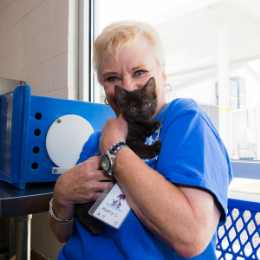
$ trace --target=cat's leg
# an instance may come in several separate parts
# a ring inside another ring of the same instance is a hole
[[[161,142],[162,141],[158,140],[156,141],[155,141],[153,145],[152,145],[157,152],[158,150],[158,155],[161,149]]]
[[[96,235],[100,234],[103,230],[105,226],[105,224],[104,223],[88,214],[89,209],[91,208],[94,203],[95,202],[89,202],[91,203],[81,204],[77,204],[76,207],[76,213],[78,216],[81,223],[89,230],[94,234]]]
[[[161,126],[161,122],[158,120],[155,121],[151,123],[146,125],[145,130],[145,131],[148,136],[151,135],[156,132],[157,129]]]
[[[130,144],[128,144],[129,146],[140,158],[145,159],[150,159],[155,157],[159,154],[161,147],[161,143],[158,139],[153,145],[148,145],[141,143],[138,141],[134,141]]]

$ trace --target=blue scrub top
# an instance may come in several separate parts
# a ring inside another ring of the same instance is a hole
[[[161,151],[157,157],[149,160],[145,159],[143,161],[161,174],[169,181],[173,183],[200,187],[209,190],[215,197],[221,206],[221,217],[219,225],[222,225],[226,220],[228,186],[232,178],[230,163],[226,149],[217,132],[214,126],[202,108],[193,99],[176,99],[164,107],[155,120],[161,120],[163,126],[155,133],[146,139],[145,144],[151,144],[159,138],[161,139],[162,143]],[[112,259],[116,260],[121,259],[137,260],[144,259],[172,259],[179,260],[184,259],[176,254],[174,250],[166,245],[145,227],[131,211],[126,220],[118,230],[106,225],[105,230],[98,236],[90,234],[81,224],[77,218],[76,223],[75,232],[66,244],[61,251],[58,259],[62,260],[91,259],[95,260]],[[84,146],[78,163],[84,161],[99,152],[98,145],[101,132],[95,132]],[[216,232],[205,251],[200,255],[189,259],[199,260],[205,259],[216,260],[215,252],[216,246]]]

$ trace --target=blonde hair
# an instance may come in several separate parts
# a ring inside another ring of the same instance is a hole
[[[122,21],[113,23],[105,28],[95,41],[94,45],[93,54],[93,64],[94,68],[97,72],[97,77],[100,82],[101,74],[102,62],[110,55],[114,54],[116,59],[117,59],[119,52],[128,48],[137,40],[142,36],[147,40],[156,59],[161,65],[165,64],[165,59],[163,46],[158,34],[154,28],[148,24],[143,22],[129,21]]]

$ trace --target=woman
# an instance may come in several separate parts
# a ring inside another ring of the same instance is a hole
[[[118,119],[108,119],[99,140],[99,149],[102,154],[109,150],[116,142],[125,142],[127,134],[127,124],[123,117],[119,116],[120,112],[115,97],[114,86],[118,85],[130,91],[142,88],[151,77],[155,78],[157,91],[158,103],[155,119],[162,121],[162,127],[160,131],[160,137],[162,144],[161,150],[157,158],[144,162],[129,148],[124,146],[118,151],[114,164],[113,175],[121,187],[132,210],[126,220],[118,230],[109,226],[98,236],[94,236],[87,231],[74,216],[75,204],[81,204],[96,200],[107,186],[107,181],[112,178],[102,170],[100,157],[92,157],[60,176],[56,184],[53,197],[53,210],[56,217],[61,220],[70,220],[62,224],[50,216],[50,225],[57,238],[62,242],[67,242],[60,254],[59,259],[137,259],[182,259],[186,258],[199,259],[215,259],[216,230],[219,224],[223,224],[226,218],[227,196],[227,187],[231,179],[230,164],[226,150],[216,130],[204,112],[192,99],[178,99],[167,105],[165,95],[166,80],[164,55],[162,45],[155,30],[147,24],[134,22],[120,22],[108,26],[95,41],[93,58],[99,81],[104,87],[107,101],[114,111]]]

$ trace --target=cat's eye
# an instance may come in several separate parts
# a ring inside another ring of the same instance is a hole
[[[146,106],[147,110],[148,109],[151,107],[151,103],[147,103]]]
[[[132,111],[130,112],[136,112],[138,110],[134,107],[133,106],[130,110]]]

